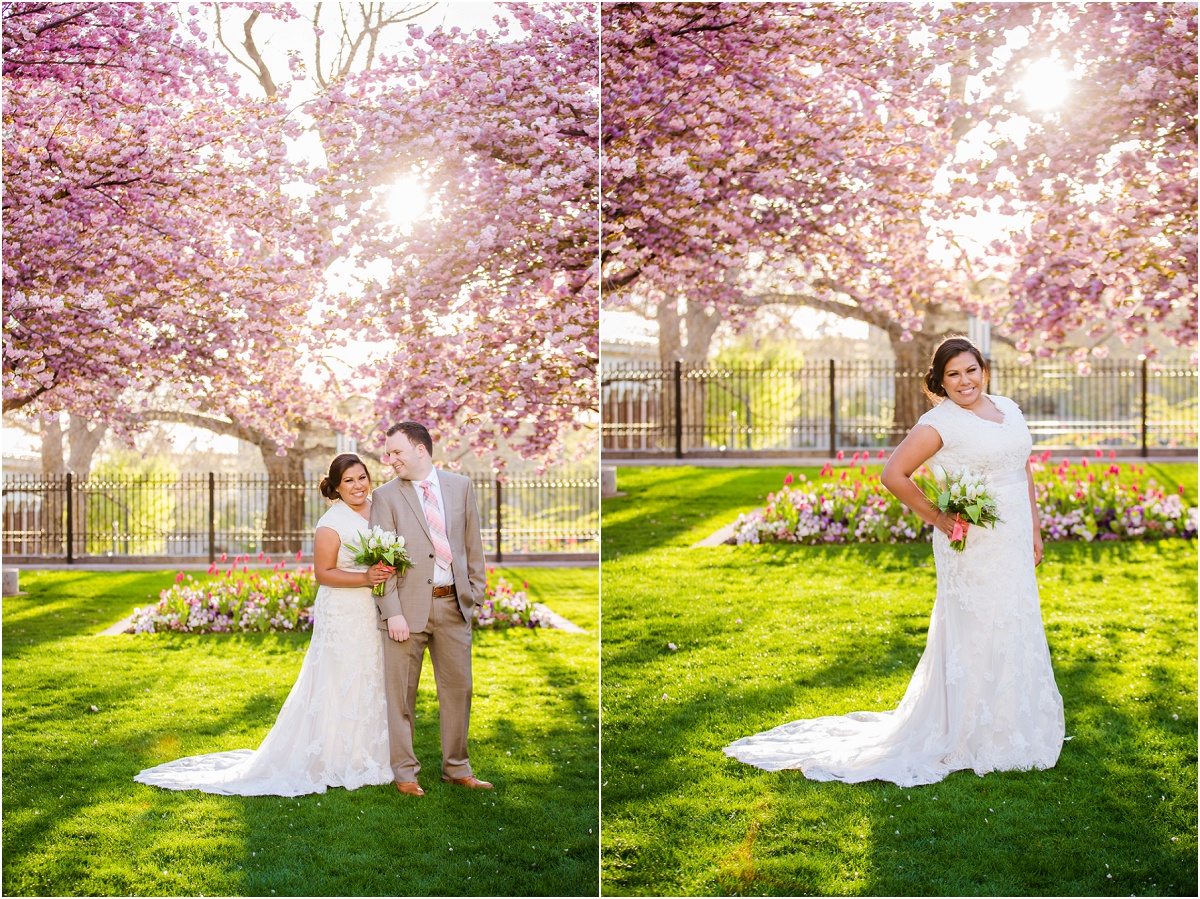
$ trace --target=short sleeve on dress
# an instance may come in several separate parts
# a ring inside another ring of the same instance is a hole
[[[917,424],[930,427],[937,431],[944,443],[948,441],[950,424],[940,404],[926,412],[918,419]]]

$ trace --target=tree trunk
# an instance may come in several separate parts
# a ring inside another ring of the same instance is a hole
[[[931,407],[923,391],[923,377],[929,366],[933,351],[944,338],[952,334],[966,335],[968,325],[966,315],[958,310],[949,309],[939,304],[930,304],[926,310],[923,330],[914,333],[911,342],[900,341],[901,330],[894,328],[887,329],[896,361],[896,368],[894,377],[895,407],[891,440],[892,445],[898,444],[915,424],[921,415]]]
[[[263,550],[269,554],[294,554],[301,549],[302,543],[313,523],[305,521],[305,484],[304,457],[299,453],[291,453],[279,457],[262,446],[264,463],[267,469],[267,511],[263,537]]]
[[[83,488],[90,476],[95,454],[109,428],[105,423],[89,424],[87,420],[70,414],[66,435],[57,416],[44,422],[41,438],[42,473],[47,480],[56,479],[62,489],[46,489],[44,496],[44,515],[42,520],[47,544],[45,551],[56,553],[65,551],[66,529],[65,519],[66,513],[65,476],[67,472],[73,472],[72,523],[73,548],[80,554],[86,554],[88,542],[88,494]],[[64,449],[64,435],[67,443]]]
[[[684,363],[681,401],[683,405],[683,449],[702,448],[706,442],[705,426],[706,416],[706,384],[703,379],[688,378],[687,371],[702,368],[706,365],[714,336],[722,320],[721,313],[715,308],[676,297],[668,297],[660,301],[655,308],[655,316],[659,330],[659,348],[660,362],[665,369],[672,368],[677,359]]]
[[[941,339],[941,335],[930,335],[923,332],[914,335],[913,341],[901,342],[898,338],[898,334],[892,335],[891,343],[895,358],[895,371],[893,377],[895,404],[889,444],[895,446],[904,438],[923,413],[929,410],[929,403],[923,391],[923,377],[928,368],[932,352]]]

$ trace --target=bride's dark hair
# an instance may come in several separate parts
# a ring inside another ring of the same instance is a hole
[[[944,339],[933,352],[930,366],[923,379],[923,388],[928,398],[935,404],[947,396],[943,383],[946,365],[955,357],[968,351],[974,355],[986,377],[990,376],[989,367],[981,352],[971,340],[962,336],[951,336]]]
[[[366,469],[360,458],[351,452],[337,455],[331,462],[328,475],[320,481],[319,488],[322,495],[331,500],[337,501],[340,497],[336,490],[347,470],[355,465],[362,465]]]

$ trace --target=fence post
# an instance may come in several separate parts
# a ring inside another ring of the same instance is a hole
[[[73,564],[73,503],[72,499],[73,489],[73,472],[66,472],[66,560],[68,564]]]
[[[208,474],[208,519],[209,523],[208,536],[208,547],[210,564],[215,561],[215,473],[211,471]]]
[[[837,449],[837,399],[836,395],[835,360],[831,358],[829,362],[829,383],[830,405],[829,422],[830,444],[830,456],[836,455]]]
[[[496,514],[495,527],[496,559],[498,563],[502,561],[502,491],[500,479],[494,479],[495,503]]]
[[[674,395],[675,401],[675,419],[674,423],[675,437],[675,458],[679,459],[683,458],[683,410],[682,387],[682,360],[676,359],[673,365]]]
[[[1141,392],[1141,456],[1144,458],[1148,457],[1148,428],[1147,405],[1147,394],[1148,360],[1143,356],[1141,360]]]

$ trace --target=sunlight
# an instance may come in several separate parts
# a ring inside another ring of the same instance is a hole
[[[1025,75],[1017,84],[1026,102],[1032,109],[1050,110],[1060,107],[1066,100],[1070,92],[1070,75],[1056,59],[1042,59],[1030,65]]]
[[[387,189],[386,204],[389,220],[407,234],[415,223],[427,209],[427,196],[419,179],[414,176],[405,176],[397,180]]]

